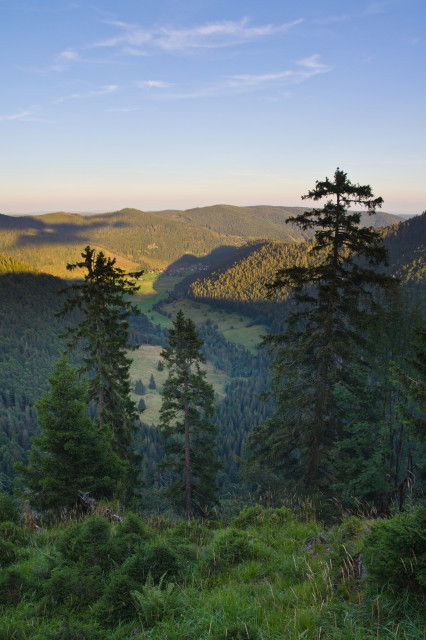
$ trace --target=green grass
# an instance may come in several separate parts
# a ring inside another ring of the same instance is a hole
[[[252,319],[241,314],[213,308],[210,304],[194,302],[188,299],[184,299],[163,305],[163,310],[174,318],[179,309],[183,311],[186,317],[190,317],[195,324],[199,325],[209,320],[215,325],[228,341],[241,345],[248,349],[251,353],[255,353],[262,338],[269,331],[265,325],[252,325]],[[167,328],[171,328],[173,320],[152,309],[155,304],[166,300],[169,293],[173,290],[174,286],[184,278],[186,274],[179,276],[166,276],[155,273],[149,273],[143,276],[141,283],[141,289],[133,301],[140,311],[145,314],[155,323]]]
[[[167,370],[159,371],[157,367],[162,348],[160,346],[142,345],[135,351],[131,352],[131,356],[133,360],[130,371],[130,377],[134,387],[136,380],[141,379],[146,388],[146,394],[141,396],[132,394],[132,399],[138,403],[140,398],[143,397],[146,404],[146,408],[141,417],[142,421],[148,424],[157,424],[162,400],[161,393],[162,386],[167,377]],[[204,367],[207,372],[207,381],[212,384],[216,395],[222,398],[225,394],[224,387],[227,380],[226,374],[214,368],[211,363],[207,362]],[[156,389],[152,390],[148,388],[151,374],[153,375],[156,383]]]
[[[62,555],[58,553],[61,538],[68,536],[76,521],[63,519],[55,526],[26,535],[17,565],[2,569],[1,599],[0,638],[24,640],[94,639],[221,640],[420,640],[425,636],[420,600],[400,594],[397,599],[384,591],[371,595],[363,580],[348,574],[345,549],[362,550],[371,525],[370,521],[361,521],[362,535],[344,524],[327,529],[313,519],[299,519],[287,509],[263,509],[258,506],[245,511],[230,526],[191,524],[167,520],[160,517],[145,518],[145,525],[127,524],[107,524],[109,532],[97,554],[97,539],[73,537],[73,546],[62,547]],[[101,592],[89,604],[82,600],[78,606],[73,601],[93,579]],[[166,565],[159,569],[156,563],[169,554],[174,566],[169,576]],[[63,571],[72,577],[71,583],[57,581]],[[21,580],[11,582],[11,575],[23,576]],[[82,532],[88,526],[83,522],[79,526]],[[60,585],[60,595],[51,585]],[[104,568],[100,574],[97,568],[99,562]],[[81,551],[85,561],[77,561]]]
[[[230,312],[220,309],[216,309],[205,303],[194,302],[188,299],[174,302],[164,305],[163,309],[174,317],[179,309],[182,309],[185,315],[191,318],[196,325],[204,323],[209,319],[213,325],[217,325],[217,330],[223,334],[225,338],[229,341],[243,346],[253,353],[255,353],[262,338],[268,331],[267,327],[263,325],[252,325],[253,320],[239,313]]]
[[[176,284],[182,280],[184,276],[165,276],[158,273],[149,273],[143,276],[140,283],[141,287],[138,293],[132,301],[139,310],[150,318],[153,323],[169,328],[172,326],[172,322],[165,316],[152,309],[152,307],[159,302],[165,300]]]

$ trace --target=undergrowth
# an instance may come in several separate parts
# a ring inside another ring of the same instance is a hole
[[[326,530],[315,520],[294,515],[288,508],[275,509],[258,506],[247,508],[226,527],[197,522],[176,522],[158,517],[145,522],[138,514],[126,513],[123,523],[114,523],[97,513],[81,519],[69,518],[35,531],[26,530],[9,503],[5,503],[0,515],[4,521],[0,525],[0,640],[126,640],[130,639],[185,640],[294,640],[298,639],[375,640],[419,640],[424,637],[425,619],[421,617],[425,586],[425,510],[421,509],[380,521],[352,516]]]

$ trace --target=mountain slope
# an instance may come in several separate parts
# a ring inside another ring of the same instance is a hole
[[[267,293],[266,284],[272,282],[277,271],[282,268],[312,264],[318,257],[309,253],[312,246],[311,241],[295,244],[272,241],[261,241],[248,244],[238,249],[228,258],[204,273],[181,283],[181,290],[195,300],[235,303],[264,303]],[[426,286],[426,267],[425,248],[426,228],[426,212],[422,215],[382,230],[385,245],[389,254],[389,271],[406,286],[415,286],[422,292]],[[275,300],[281,302],[288,298],[288,292],[281,290]]]
[[[261,237],[290,242],[300,242],[310,237],[293,226],[284,223],[290,216],[298,212],[300,208],[270,207],[236,207],[225,204],[182,211],[170,210],[155,213],[129,209],[108,213],[85,216],[78,214],[60,212],[36,216],[11,217],[0,214],[0,251],[12,256],[15,260],[24,261],[41,271],[62,277],[71,277],[64,265],[78,260],[82,251],[87,244],[103,250],[106,254],[117,258],[118,265],[125,269],[133,269],[138,267],[163,268],[189,253],[198,256],[206,255],[221,246],[239,246],[250,240]],[[391,216],[388,225],[399,219]],[[368,224],[374,223],[373,219],[368,219]]]

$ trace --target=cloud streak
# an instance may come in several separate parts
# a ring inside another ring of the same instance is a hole
[[[148,80],[144,81],[135,81],[136,86],[143,89],[166,89],[171,87],[174,85],[171,83],[166,82],[159,80]]]
[[[316,19],[314,23],[325,25],[340,22],[359,19],[380,14],[385,13],[387,8],[389,4],[389,0],[381,0],[383,1],[374,2],[368,5],[363,11],[359,12],[349,13],[337,15],[332,15],[321,18]]]
[[[0,115],[0,121],[31,121],[32,112],[30,111],[21,111],[19,112],[14,114],[8,115]]]
[[[66,96],[54,100],[54,104],[59,104],[69,100],[90,98],[94,97],[103,96],[114,92],[118,90],[118,85],[107,85],[98,89],[92,90],[85,93],[76,93]]]
[[[331,67],[320,62],[318,53],[307,58],[298,61],[296,68],[261,74],[247,74],[235,75],[224,78],[222,82],[213,83],[186,92],[174,93],[162,93],[160,97],[173,100],[233,95],[255,92],[277,91],[288,85],[300,84],[313,76],[331,71]]]
[[[220,48],[234,46],[262,38],[269,37],[286,32],[301,23],[303,19],[295,20],[291,22],[275,26],[270,24],[257,26],[251,26],[247,17],[237,21],[220,21],[206,24],[186,29],[179,29],[164,27],[148,30],[137,25],[125,23],[120,21],[111,21],[107,23],[117,28],[119,32],[116,36],[92,44],[91,47],[121,47],[123,52],[132,55],[146,55],[146,50],[155,49],[170,52],[187,51],[206,48]]]

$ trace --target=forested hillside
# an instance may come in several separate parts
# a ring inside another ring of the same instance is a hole
[[[405,286],[418,288],[419,287],[421,291],[425,291],[426,283],[426,210],[423,214],[409,219],[400,224],[393,225],[383,229],[384,243],[388,250],[391,271]]]
[[[0,453],[0,470],[3,486],[10,486],[14,474],[12,465],[15,460],[24,460],[30,444],[30,437],[37,427],[33,404],[47,387],[47,380],[65,345],[59,336],[65,326],[54,314],[62,306],[57,291],[64,286],[60,280],[43,274],[19,273],[32,270],[30,266],[2,254],[0,261],[1,328],[0,333],[0,418],[3,438]],[[186,295],[251,315],[257,322],[267,324],[274,330],[281,329],[288,310],[288,293],[283,289],[275,301],[265,302],[266,286],[279,268],[292,265],[304,266],[318,259],[310,254],[311,241],[297,244],[263,240],[250,242],[224,258],[220,267],[201,275],[192,276],[190,283],[184,281],[174,296]],[[206,325],[201,331],[208,360],[228,377],[227,396],[218,402],[216,418],[219,428],[219,452],[225,467],[219,478],[222,488],[227,490],[238,482],[236,458],[242,453],[249,427],[265,419],[270,409],[256,395],[267,388],[268,364],[265,354],[255,357],[246,350],[229,344],[213,326]],[[389,249],[391,272],[419,293],[424,290],[425,275],[424,244],[426,218],[424,214],[384,230],[386,244]],[[132,322],[132,343],[164,345],[166,332],[154,325],[143,315]],[[155,464],[160,459],[161,445],[151,426],[146,426],[153,435],[141,447],[146,452],[150,447],[154,455],[145,457],[143,468],[148,484],[155,479]],[[59,245],[60,252],[68,256],[66,246]],[[70,216],[60,216],[54,220],[62,222]]]
[[[0,253],[0,274],[7,273],[13,273],[32,272],[35,270],[26,263],[18,261],[11,257],[5,254]]]
[[[319,260],[318,254],[312,253],[312,242],[308,241],[298,244],[292,244],[269,241],[261,241],[248,244],[238,249],[231,257],[205,273],[192,277],[178,286],[194,299],[218,303],[225,307],[243,310],[255,315],[262,315],[262,309],[270,314],[271,307],[288,299],[289,295],[284,288],[274,298],[274,303],[265,303],[267,292],[266,285],[272,281],[276,272],[281,268],[312,265]],[[389,256],[389,272],[401,281],[404,286],[415,286],[423,290],[426,282],[425,242],[426,232],[426,212],[422,215],[381,230]]]
[[[36,428],[36,420],[33,404],[47,387],[47,380],[64,347],[63,341],[58,337],[65,327],[53,314],[59,310],[61,304],[57,291],[62,285],[61,280],[45,274],[19,273],[1,273],[0,278],[0,469],[0,485],[8,489],[12,486],[14,476],[13,463],[18,460],[25,460],[32,436]]]
[[[312,231],[303,231],[293,224],[286,224],[286,220],[290,217],[298,214],[306,209],[301,207],[286,207],[261,205],[257,206],[240,207],[223,204],[212,206],[195,208],[183,211],[171,210],[156,212],[156,214],[169,218],[188,222],[196,226],[212,230],[230,237],[237,237],[243,239],[268,237],[287,242],[299,242],[313,237]],[[399,222],[403,218],[382,212],[377,212],[371,217],[367,214],[362,214],[361,225],[385,226]]]
[[[0,251],[12,256],[15,260],[24,261],[38,270],[65,278],[71,277],[65,268],[66,263],[76,261],[85,245],[89,244],[103,250],[108,255],[116,258],[122,268],[129,270],[139,267],[148,268],[164,268],[187,254],[204,257],[220,246],[239,246],[251,239],[265,237],[296,243],[310,236],[284,223],[293,211],[278,207],[261,207],[249,208],[220,205],[185,211],[144,212],[134,209],[125,209],[116,212],[86,216],[61,212],[36,216],[10,216],[0,215]],[[380,214],[387,224],[393,224],[399,218],[386,214]]]

